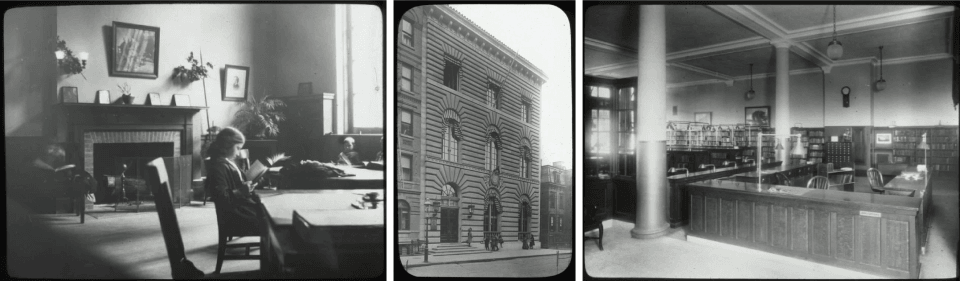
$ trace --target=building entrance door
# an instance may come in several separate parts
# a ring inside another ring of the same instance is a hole
[[[441,243],[454,243],[458,242],[458,231],[459,227],[457,218],[458,218],[458,208],[442,208],[441,213],[441,235],[440,239]]]

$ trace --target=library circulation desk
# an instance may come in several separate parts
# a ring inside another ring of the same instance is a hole
[[[930,176],[911,181],[904,179],[892,181],[897,188],[918,190],[912,197],[813,189],[788,186],[739,182],[731,180],[710,180],[688,184],[691,218],[689,235],[759,250],[874,274],[898,278],[918,278],[920,269],[919,259],[929,221],[925,208],[929,205]]]

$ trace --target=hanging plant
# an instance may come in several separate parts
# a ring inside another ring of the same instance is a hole
[[[208,76],[208,67],[212,70],[213,66],[210,62],[201,64],[199,61],[194,58],[195,57],[192,51],[186,61],[191,64],[189,68],[186,66],[182,65],[175,68],[173,76],[180,79],[182,81],[193,82],[199,80]]]
[[[82,72],[84,68],[83,64],[66,45],[66,41],[57,36],[57,47],[58,57],[62,54],[63,58],[58,60],[58,64],[62,72],[67,75],[80,74],[86,79]]]

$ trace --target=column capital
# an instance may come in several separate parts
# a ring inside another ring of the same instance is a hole
[[[769,42],[777,48],[788,48],[792,46],[792,42],[791,42],[784,40],[778,40]]]

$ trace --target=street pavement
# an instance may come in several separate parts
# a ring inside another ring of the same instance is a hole
[[[525,257],[495,260],[483,262],[463,262],[413,267],[407,268],[408,273],[415,276],[422,277],[547,277],[555,275],[565,270],[570,265],[571,255],[569,250],[559,255],[559,267],[556,250],[552,250],[555,255]]]

